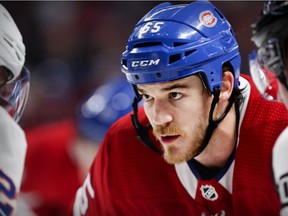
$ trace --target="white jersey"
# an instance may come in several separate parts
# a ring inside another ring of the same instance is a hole
[[[277,187],[278,192],[282,207],[281,212],[281,216],[288,216],[288,126],[281,134],[277,140],[273,149],[273,156],[272,165],[274,176],[275,183]]]
[[[7,111],[0,106],[0,215],[6,216],[14,214],[14,210],[16,206],[16,200],[20,187],[24,166],[24,162],[26,153],[27,145],[25,134],[21,128],[13,119],[7,112]]]

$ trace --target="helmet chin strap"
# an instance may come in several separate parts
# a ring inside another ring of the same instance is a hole
[[[163,155],[162,151],[161,151],[155,146],[153,142],[149,136],[149,131],[152,127],[151,125],[145,126],[141,125],[138,118],[138,104],[141,100],[142,98],[138,93],[136,85],[132,85],[136,95],[132,104],[134,113],[131,116],[132,121],[134,128],[136,131],[140,139],[144,145],[152,150],[161,156]]]
[[[194,157],[198,156],[207,146],[215,129],[216,129],[219,123],[223,120],[230,110],[233,104],[233,97],[234,93],[232,93],[229,99],[229,103],[224,112],[218,119],[214,120],[213,119],[213,115],[216,105],[219,101],[220,91],[221,91],[219,87],[215,87],[213,93],[214,97],[211,104],[211,108],[209,114],[209,123],[207,129],[206,134],[204,138],[203,142],[199,150]]]

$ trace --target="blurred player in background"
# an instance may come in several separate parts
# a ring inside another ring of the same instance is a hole
[[[263,95],[265,97],[269,99],[273,98],[282,101],[288,109],[288,27],[288,1],[269,1],[264,4],[264,8],[257,21],[252,24],[253,35],[252,40],[258,48],[257,53],[250,56],[250,71],[258,89]],[[281,202],[281,215],[288,215],[288,136],[288,128],[286,128],[279,137],[273,149],[273,156],[272,165],[275,183],[277,187],[277,189]],[[278,93],[277,97],[271,97],[270,93],[275,87],[275,80],[278,81]]]
[[[25,59],[25,46],[20,32],[9,12],[0,4],[0,215],[13,215],[16,204],[23,172],[24,163],[27,145],[25,135],[23,131],[17,123],[21,117],[26,104],[27,99],[29,92],[30,75],[28,70],[24,67]]]
[[[96,89],[92,96],[77,108],[76,117],[75,119],[62,120],[57,122],[53,122],[25,130],[27,138],[28,146],[25,168],[18,211],[19,215],[32,216],[32,215],[47,216],[67,215],[74,195],[86,176],[99,145],[106,132],[112,123],[132,110],[131,105],[133,101],[134,93],[132,87],[127,82],[124,76],[109,79],[106,83]]]

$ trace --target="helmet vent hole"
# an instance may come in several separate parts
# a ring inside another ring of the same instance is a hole
[[[188,51],[184,53],[186,54],[184,54],[185,56],[186,57],[190,55],[196,51],[195,49],[191,50]]]
[[[19,61],[21,60],[21,58],[18,52],[15,52],[16,55]]]
[[[10,43],[9,39],[4,36],[3,38],[7,44],[11,47],[12,47],[14,46]]]
[[[125,67],[127,67],[127,63],[126,59],[124,59],[123,58],[122,63]]]
[[[188,43],[180,42],[174,42],[173,45],[175,47],[181,46],[186,44]]]
[[[156,77],[159,78],[161,77],[161,73],[156,73]]]
[[[148,47],[162,45],[162,43],[160,42],[151,42],[147,43],[139,43],[134,45],[134,48]]]
[[[134,76],[136,80],[139,80],[139,76],[137,75]]]
[[[176,62],[180,60],[181,58],[181,54],[174,54],[176,55],[171,55],[169,59],[169,64],[171,64]]]

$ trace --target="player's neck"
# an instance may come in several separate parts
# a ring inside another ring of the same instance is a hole
[[[223,167],[226,163],[234,148],[236,143],[236,117],[234,104],[225,118],[220,122],[218,126],[215,130],[207,146],[203,152],[194,159],[199,162],[203,165],[211,168],[215,167],[219,168]]]

